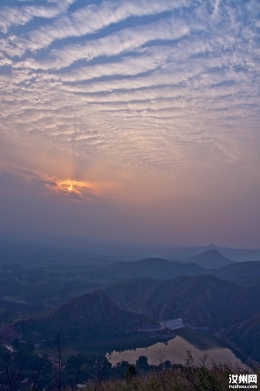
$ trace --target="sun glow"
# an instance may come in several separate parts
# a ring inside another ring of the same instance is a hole
[[[47,185],[48,189],[57,194],[61,194],[65,195],[72,194],[82,197],[84,197],[90,194],[94,194],[97,195],[100,193],[100,189],[98,185],[96,183],[92,183],[85,181],[79,181],[67,179],[65,180],[54,179],[52,185],[49,184]]]

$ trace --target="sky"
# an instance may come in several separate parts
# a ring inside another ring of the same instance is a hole
[[[59,236],[134,243],[150,243],[164,245],[203,245],[211,243],[222,246],[260,248],[260,2],[255,0],[19,0],[0,0],[0,234],[16,237],[54,237]]]

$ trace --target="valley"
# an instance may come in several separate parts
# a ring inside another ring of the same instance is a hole
[[[186,350],[191,351],[197,361],[206,354],[211,362],[215,360],[224,364],[228,359],[231,364],[246,365],[255,368],[260,361],[259,351],[260,309],[260,261],[237,262],[229,260],[214,250],[191,257],[186,261],[170,261],[159,258],[151,258],[128,262],[104,262],[104,260],[82,259],[77,264],[61,258],[59,262],[43,260],[38,263],[5,259],[0,265],[0,341],[11,349],[15,340],[22,346],[26,343],[34,343],[36,355],[47,354],[54,362],[57,355],[57,343],[61,344],[64,363],[79,355],[106,357],[111,366],[119,361],[133,363],[143,355],[147,357],[149,365],[153,365],[159,352],[168,362],[182,364],[185,360]],[[211,268],[220,259],[219,267]]]

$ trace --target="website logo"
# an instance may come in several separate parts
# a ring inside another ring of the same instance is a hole
[[[255,374],[239,374],[241,375],[233,374],[229,374],[229,388],[234,389],[241,389],[245,388],[249,389],[257,389],[257,375]]]

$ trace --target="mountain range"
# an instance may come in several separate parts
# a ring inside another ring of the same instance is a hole
[[[228,265],[234,263],[234,261],[230,259],[227,258],[217,251],[218,250],[212,249],[214,250],[209,250],[199,254],[194,255],[188,258],[185,262],[194,263],[204,268],[209,269],[220,268]]]
[[[151,258],[130,262],[119,262],[112,264],[97,267],[94,271],[91,272],[94,277],[101,275],[106,276],[107,279],[115,281],[120,281],[133,278],[147,277],[164,280],[181,276],[194,276],[206,274],[212,274],[219,278],[230,281],[248,285],[254,284],[260,276],[260,261],[238,262],[234,262],[222,256],[221,254],[214,250],[205,252],[194,257],[192,257],[193,262],[183,262],[173,261],[157,258]],[[219,267],[219,265],[227,264],[224,266]],[[203,263],[205,267],[201,267]],[[215,268],[211,268],[213,264]]]
[[[210,274],[195,276],[183,276],[162,281],[149,278],[143,278],[133,279],[108,286],[104,289],[108,296],[117,302],[120,307],[126,309],[152,317],[158,320],[180,318],[187,327],[211,330],[216,332],[243,353],[254,360],[260,361],[260,284],[242,285],[218,278]],[[246,262],[240,265],[232,264],[218,270],[219,274],[230,277],[233,271],[233,279],[245,283],[254,271],[259,271],[260,262]]]
[[[187,275],[189,276],[202,274],[207,272],[203,268],[198,265],[194,263],[186,263],[174,262],[163,259],[157,258],[150,258],[131,262],[119,262],[100,267],[96,269],[94,273],[97,275],[101,274],[114,279],[123,280],[131,278],[145,277],[158,278],[156,279],[174,278],[183,275]]]
[[[132,279],[106,286],[93,292],[72,299],[63,305],[44,314],[25,320],[19,321],[14,324],[14,329],[21,339],[27,340],[33,338],[35,342],[52,341],[63,323],[63,335],[72,340],[81,338],[85,341],[126,336],[139,330],[160,329],[160,321],[170,319],[182,318],[183,322],[187,327],[205,329],[220,333],[222,337],[241,349],[256,360],[260,357],[255,344],[259,343],[260,329],[260,285],[247,286],[220,279],[210,274],[194,276],[180,276],[174,279],[160,280],[145,277]]]
[[[159,258],[150,258],[132,262],[119,262],[103,266],[95,265],[87,270],[88,280],[102,282],[102,288],[69,300],[65,303],[40,315],[16,322],[12,326],[5,328],[6,333],[12,327],[22,340],[33,339],[37,342],[53,340],[62,324],[64,336],[70,339],[82,338],[88,340],[125,336],[130,333],[135,333],[141,329],[155,329],[160,327],[159,321],[170,319],[181,318],[186,326],[211,330],[217,333],[255,359],[260,360],[259,354],[260,318],[260,261],[240,262],[235,262],[225,257],[213,249],[189,258],[184,262],[167,260]],[[110,281],[117,281],[111,285],[105,285]],[[10,283],[11,279],[6,279],[6,284]],[[14,277],[13,285],[18,284]],[[2,300],[5,306],[7,299]]]
[[[216,270],[211,270],[210,273],[213,274],[219,278],[246,285],[253,285],[258,283],[260,276],[260,261],[250,261],[246,262],[234,263]]]
[[[192,277],[183,276],[175,279],[160,281],[146,278],[142,279],[135,279],[104,288],[109,297],[115,301],[123,308],[153,317],[158,320],[182,318],[185,324],[195,327],[209,328],[213,330],[217,330],[228,327],[246,319],[253,317],[260,311],[260,286],[240,286],[231,282],[222,280],[212,275],[204,275]]]

